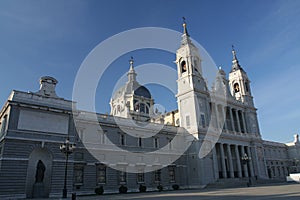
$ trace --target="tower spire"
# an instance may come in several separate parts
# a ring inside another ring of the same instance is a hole
[[[239,63],[238,58],[237,60],[236,52],[234,48],[234,45],[232,45],[232,53],[233,57],[232,64],[232,70],[230,71],[235,71],[240,69],[243,70]]]
[[[183,18],[183,34],[187,34],[185,35],[189,36],[187,29],[187,25],[185,17],[181,17]]]
[[[182,46],[188,44],[189,42],[189,44],[191,43],[190,36],[188,33],[187,29],[187,25],[185,17],[181,17],[183,18],[183,26],[182,24],[183,28],[183,32],[181,44]]]
[[[130,67],[129,71],[127,75],[128,77],[128,81],[131,82],[136,81],[136,76],[137,74],[135,73],[134,66],[134,60],[132,56],[131,57],[129,61]]]
[[[234,47],[234,45],[232,45],[232,49],[233,59],[234,61],[234,59],[237,60],[236,53]]]
[[[133,63],[134,65],[134,60],[132,56],[131,57],[130,61],[129,59],[130,66],[130,70],[133,70],[134,72],[134,67]]]

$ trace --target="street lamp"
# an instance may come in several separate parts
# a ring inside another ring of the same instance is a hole
[[[252,158],[248,157],[248,156],[245,152],[244,156],[241,157],[242,163],[242,164],[247,166],[251,159]],[[248,177],[249,177],[247,186],[249,187],[251,184],[251,178],[249,174],[248,173]]]
[[[67,175],[68,159],[69,155],[72,154],[75,148],[75,144],[71,144],[69,140],[69,137],[67,137],[66,141],[62,144],[60,146],[60,151],[66,155],[65,168],[64,183],[63,194],[62,198],[67,198]]]

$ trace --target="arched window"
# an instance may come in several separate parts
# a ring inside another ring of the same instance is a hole
[[[140,111],[141,113],[145,113],[145,104],[144,103],[140,103]]]
[[[186,61],[182,61],[181,64],[181,69],[182,73],[186,72],[187,70]]]
[[[196,59],[194,59],[194,67],[197,67],[198,65],[198,60]]]
[[[240,88],[238,83],[235,83],[234,86],[234,92],[236,93],[240,91]]]
[[[245,88],[247,93],[249,90],[249,84],[246,80],[245,84]]]
[[[135,102],[134,108],[135,106],[135,111],[138,112],[149,114],[149,108],[148,104],[137,102],[136,104]]]

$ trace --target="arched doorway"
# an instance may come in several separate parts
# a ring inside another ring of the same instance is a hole
[[[51,181],[52,161],[52,154],[45,148],[35,148],[31,153],[29,157],[27,170],[26,185],[26,194],[27,198],[45,198],[49,197]]]

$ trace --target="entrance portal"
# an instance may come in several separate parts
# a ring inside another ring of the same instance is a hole
[[[52,160],[52,156],[50,152],[45,148],[37,148],[32,151],[32,152],[29,157],[27,172],[26,185],[26,194],[27,198],[45,198],[49,197],[50,189],[51,178]]]

